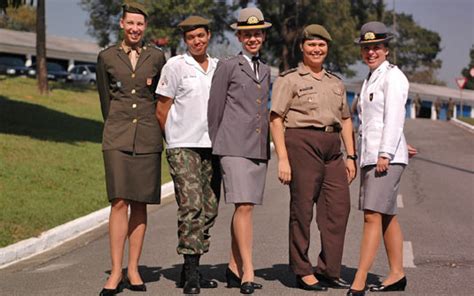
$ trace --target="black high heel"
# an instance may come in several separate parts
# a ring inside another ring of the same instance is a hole
[[[225,275],[227,284],[227,288],[242,288],[243,284],[251,283],[252,287],[255,289],[262,289],[263,287],[261,284],[253,282],[246,282],[241,284],[241,279],[229,268],[227,268],[225,272]]]
[[[386,286],[382,284],[375,286],[370,287],[370,291],[375,292],[382,292],[401,291],[405,291],[405,288],[407,284],[407,280],[405,275],[403,278],[396,282],[392,284]]]
[[[121,280],[118,284],[116,288],[114,289],[103,288],[100,293],[99,296],[112,296],[117,294],[123,291],[123,281]]]
[[[304,282],[302,278],[302,277],[297,275],[296,278],[296,286],[301,289],[311,291],[326,291],[329,289],[321,284],[319,281],[317,283],[310,285]]]

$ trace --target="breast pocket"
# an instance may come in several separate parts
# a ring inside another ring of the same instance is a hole
[[[314,110],[318,108],[318,93],[314,88],[308,89],[302,88],[304,89],[299,89],[297,92],[297,97],[295,98],[293,106],[297,109],[308,110]]]

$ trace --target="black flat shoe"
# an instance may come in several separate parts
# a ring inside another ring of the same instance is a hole
[[[370,291],[377,292],[383,292],[400,291],[404,291],[407,284],[407,280],[405,275],[403,278],[396,282],[392,284],[386,286],[382,284],[380,285],[370,287]]]
[[[124,284],[125,288],[126,288],[132,291],[142,292],[146,292],[147,290],[146,286],[144,283],[135,285],[136,284],[131,284],[131,282],[129,278],[127,276],[124,280]]]
[[[255,289],[254,284],[256,283],[250,282],[245,282],[241,284],[240,289],[240,293],[243,294],[253,294]]]
[[[365,296],[365,290],[355,290],[351,288],[350,288],[347,293],[346,296]]]
[[[227,284],[227,288],[240,288],[241,286],[241,281],[240,277],[233,272],[230,268],[227,268],[225,272],[225,275]],[[261,284],[253,282],[248,282],[251,283],[254,289],[262,289],[263,287]]]
[[[339,278],[329,278],[322,274],[316,273],[315,272],[315,276],[321,284],[321,285],[329,288],[340,289],[348,289],[350,288],[350,284]]]
[[[329,289],[321,284],[320,282],[310,285],[304,282],[301,276],[296,276],[296,283],[297,287],[304,290],[313,291],[326,291]]]
[[[115,289],[113,289],[103,288],[100,293],[99,296],[112,296],[117,294],[121,292],[122,292],[123,288],[123,283],[121,280]]]

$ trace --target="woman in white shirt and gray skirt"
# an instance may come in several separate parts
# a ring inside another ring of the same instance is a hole
[[[401,176],[408,162],[409,156],[416,154],[416,150],[407,145],[403,132],[405,113],[405,105],[408,97],[409,83],[405,75],[398,68],[387,61],[387,57],[389,53],[388,42],[394,36],[387,31],[386,25],[379,22],[369,22],[362,26],[360,37],[355,41],[360,45],[362,59],[368,65],[370,72],[362,87],[358,104],[358,109],[360,122],[359,149],[360,153],[361,179],[359,209],[364,211],[364,225],[359,266],[353,283],[346,295],[365,295],[367,274],[375,258],[382,234],[387,253],[390,269],[389,274],[381,284],[370,288],[371,291],[404,291],[407,282],[403,268],[403,235],[396,215],[397,205],[397,197]]]

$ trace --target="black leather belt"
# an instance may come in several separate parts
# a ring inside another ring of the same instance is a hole
[[[313,126],[305,127],[305,129],[309,129],[321,131],[329,133],[334,133],[342,131],[340,130],[342,129],[338,126],[332,125],[331,126],[317,127]]]

